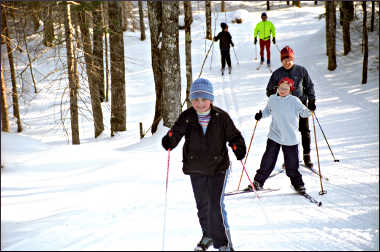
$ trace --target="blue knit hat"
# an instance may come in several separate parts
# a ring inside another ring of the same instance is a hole
[[[203,98],[212,101],[214,100],[213,89],[212,83],[209,80],[201,78],[197,78],[192,84],[190,90],[190,100],[192,100],[198,98]]]

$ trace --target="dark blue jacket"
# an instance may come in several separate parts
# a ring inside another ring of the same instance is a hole
[[[307,101],[315,100],[315,96],[314,85],[306,69],[302,66],[294,64],[292,68],[288,70],[283,67],[281,67],[274,71],[270,78],[266,89],[266,93],[268,97],[273,94],[275,94],[278,86],[279,81],[284,77],[288,77],[292,79],[294,83],[295,88],[292,94],[300,99],[303,104],[306,104]]]
[[[220,45],[219,43],[220,49],[221,50],[228,50],[230,49],[230,45],[234,46],[233,41],[232,43],[232,38],[231,34],[227,31],[221,31],[223,32],[219,32],[217,36],[214,37],[214,41],[216,41],[220,40]]]
[[[192,107],[182,112],[172,128],[172,137],[167,136],[169,133],[164,136],[163,141],[169,141],[173,149],[179,143],[183,136],[185,136],[185,142],[183,148],[183,173],[189,174],[215,175],[228,169],[230,162],[226,143],[229,142],[229,146],[235,145],[245,156],[246,150],[245,142],[240,132],[235,126],[229,115],[221,109],[215,106],[211,106],[211,117],[205,135],[198,121],[198,116],[194,108]]]

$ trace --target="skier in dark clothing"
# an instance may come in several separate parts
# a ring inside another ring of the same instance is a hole
[[[224,206],[224,191],[228,178],[230,162],[226,145],[227,141],[228,142],[238,160],[242,160],[245,156],[246,152],[246,147],[244,139],[228,114],[224,111],[217,107],[212,105],[214,98],[212,85],[210,81],[200,78],[193,82],[190,89],[190,99],[192,103],[192,107],[182,112],[174,125],[162,139],[162,145],[166,150],[175,148],[184,135],[185,137],[185,142],[183,146],[183,171],[186,175],[190,175],[191,182],[198,211],[198,216],[203,235],[200,241],[197,245],[196,250],[205,250],[212,245],[221,251],[231,251],[233,250],[226,213]]]
[[[294,80],[294,90],[292,94],[300,99],[302,103],[306,106],[312,111],[316,110],[315,100],[316,100],[314,88],[314,85],[306,69],[302,66],[294,64],[294,52],[289,46],[285,46],[281,51],[281,58],[282,66],[273,72],[268,83],[266,90],[268,98],[271,95],[276,93],[277,85],[283,77],[288,77]],[[308,118],[299,117],[299,131],[301,132],[303,152],[303,158],[305,166],[312,167],[313,165],[310,158],[311,144],[309,124]]]
[[[214,41],[216,41],[220,40],[219,44],[221,53],[221,62],[222,66],[221,70],[222,72],[222,76],[224,73],[226,61],[229,69],[229,74],[231,74],[231,70],[232,68],[231,64],[230,51],[230,44],[233,48],[235,46],[234,45],[232,41],[232,37],[230,33],[228,31],[228,25],[225,23],[221,23],[221,25],[222,31],[218,33],[218,35],[214,37]]]

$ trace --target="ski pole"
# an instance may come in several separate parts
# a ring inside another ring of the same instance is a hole
[[[314,132],[314,136],[316,148],[317,157],[319,173],[320,180],[321,192],[320,190],[319,194],[322,195],[327,193],[327,191],[323,190],[322,181],[322,176],[320,168],[320,163],[318,149],[317,143],[316,132],[314,118],[314,113],[312,110],[313,126]]]
[[[237,62],[238,65],[239,63],[235,50],[233,46],[233,49]]]
[[[277,49],[279,52],[280,53],[281,53],[279,48],[277,44],[278,43],[275,44]]]
[[[166,183],[165,200],[164,217],[163,234],[162,247],[162,251],[164,251],[165,244],[165,240],[166,224],[166,220],[167,204],[167,200],[168,182],[169,171],[170,157],[170,147],[168,150],[168,157],[167,168]]]
[[[314,113],[314,115],[321,130],[321,131],[323,134],[325,140],[332,155],[334,160],[334,162],[339,162],[340,160],[335,158],[335,157],[332,151],[325,135],[323,130],[322,129],[318,119],[316,115]]]
[[[258,120],[257,120],[254,128],[253,133],[251,137],[250,143],[248,149],[245,159],[243,167],[244,167],[244,166],[246,163],[250,149],[253,139],[255,132],[258,122]],[[243,174],[244,168],[241,173],[241,174],[237,190],[239,190]]]
[[[246,173],[247,177],[248,178],[253,191],[255,192],[257,198],[260,198],[255,189],[253,183],[250,178],[245,168],[245,166],[242,161],[243,160],[240,160],[243,167],[244,172]]]

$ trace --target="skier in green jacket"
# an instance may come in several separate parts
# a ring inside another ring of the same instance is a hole
[[[260,55],[261,59],[260,64],[263,64],[264,60],[264,47],[266,48],[267,60],[267,64],[269,68],[270,66],[270,38],[272,33],[272,39],[274,45],[276,43],[275,38],[275,28],[272,22],[267,20],[267,15],[264,11],[261,16],[262,21],[259,22],[256,26],[254,32],[254,43],[256,46],[257,40],[257,34],[259,34],[260,42]]]

